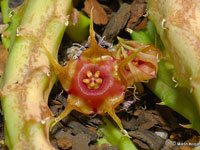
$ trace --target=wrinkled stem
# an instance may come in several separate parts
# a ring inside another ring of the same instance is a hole
[[[49,132],[49,126],[53,118],[47,104],[49,93],[54,83],[56,78],[54,74],[49,75],[50,69],[50,64],[47,56],[42,47],[46,47],[50,53],[56,57],[60,43],[66,27],[65,23],[67,20],[67,14],[69,14],[72,6],[71,4],[72,0],[47,0],[43,1],[39,0],[25,0],[24,4],[15,12],[19,15],[20,21],[16,27],[17,31],[11,31],[11,35],[15,36],[12,43],[8,45],[10,48],[9,55],[1,86],[2,95],[1,96],[4,115],[6,143],[9,149],[16,150],[48,150],[55,149],[51,145],[48,138]]]

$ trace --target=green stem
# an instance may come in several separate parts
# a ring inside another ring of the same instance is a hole
[[[74,41],[74,42],[78,42],[79,43],[83,42],[83,40],[87,39],[88,35],[89,35],[89,31],[90,19],[83,14],[83,13],[76,11],[73,12],[78,14],[74,14],[78,16],[78,19],[76,23],[74,24],[70,22],[68,28],[66,30],[67,35],[71,38],[70,39]]]
[[[44,51],[44,47],[56,57],[60,43],[66,27],[67,16],[70,12],[72,7],[72,0],[47,0],[43,1],[39,0],[25,0],[24,4],[20,8],[21,13],[18,14],[21,19],[19,25],[16,27],[18,31],[17,35],[11,43],[10,48],[9,55],[6,67],[0,89],[2,92],[1,99],[2,97],[2,106],[4,114],[4,118],[6,135],[5,139],[9,149],[16,150],[25,150],[29,149],[34,150],[50,150],[55,149],[50,144],[48,137],[49,137],[49,125],[54,118],[53,117],[48,107],[48,96],[56,78],[54,74],[48,74],[51,72],[49,60]],[[17,33],[13,29],[11,35]]]
[[[162,101],[161,105],[162,104],[168,106],[182,115],[186,118],[191,121],[191,127],[195,129],[200,133],[200,125],[199,127],[200,121],[200,115],[196,106],[194,102],[194,97],[187,88],[182,87],[178,86],[176,88],[176,83],[172,81],[174,74],[175,74],[174,65],[162,59],[161,59],[159,63],[158,73],[156,79],[151,79],[147,85]],[[154,28],[151,24],[151,26],[146,26],[148,27],[144,30],[137,32],[133,32],[132,35],[133,40],[139,41],[139,42],[147,44],[151,44],[155,45],[156,44],[158,48],[162,50],[163,54],[168,52],[164,49],[164,47],[158,35],[158,37],[154,36],[157,34],[155,29],[155,25]],[[153,43],[151,40],[155,38],[157,42]],[[154,34],[152,33],[155,32]]]
[[[99,126],[98,133],[99,133],[103,132],[104,136],[104,137],[98,140],[97,145],[100,146],[105,143],[109,144],[110,145],[114,145],[118,146],[119,150],[138,150],[134,145],[130,139],[129,138],[129,137],[123,135],[118,127],[115,126],[109,119],[105,118],[103,119],[106,124],[107,125],[103,125]]]
[[[151,44],[149,43],[153,44],[154,43],[150,40],[152,39],[149,39],[148,35],[143,31],[136,31],[138,32],[133,31],[131,34],[131,38],[135,40],[136,41],[142,42],[141,41],[143,42],[141,43],[147,44]]]
[[[199,123],[200,125],[200,119],[199,121],[200,116],[197,108],[193,102],[194,97],[193,96],[186,88],[178,86],[179,87],[175,87],[175,83],[172,80],[174,70],[170,67],[169,63],[163,60],[161,60],[159,64],[159,71],[156,79],[151,79],[147,85],[162,101],[162,103],[161,104],[169,106],[169,107],[178,112],[186,118],[192,123],[190,126],[191,127],[195,129],[199,132],[200,132],[200,128]]]
[[[10,22],[9,13],[9,5],[8,0],[0,0],[1,10],[3,19],[3,23],[9,23]]]
[[[158,33],[165,47],[165,59],[170,61],[173,65],[173,77],[174,81],[178,83],[178,85],[182,90],[183,95],[187,92],[188,98],[182,100],[178,96],[174,101],[173,109],[181,114],[190,120],[195,129],[200,133],[200,87],[200,79],[199,75],[200,69],[199,65],[200,63],[199,54],[200,56],[199,45],[195,43],[199,43],[199,37],[195,35],[200,35],[199,30],[195,29],[200,27],[199,22],[200,22],[200,18],[196,17],[192,18],[189,16],[193,16],[194,11],[197,15],[197,17],[200,13],[199,7],[197,1],[184,1],[184,3],[178,3],[173,0],[148,0],[148,6],[149,18],[155,25]],[[177,17],[178,14],[184,14],[183,17]],[[187,6],[193,6],[189,10]],[[193,111],[196,111],[196,114],[193,114]],[[185,110],[188,110],[187,115]],[[181,92],[180,90],[176,92]]]
[[[21,7],[17,8],[13,11],[11,19],[11,23],[8,28],[4,33],[3,36],[4,34],[6,35],[1,37],[2,41],[3,44],[6,49],[11,49],[12,46],[16,36],[17,26],[18,26],[20,22],[22,17],[20,17],[24,14],[21,14],[25,11],[24,10],[23,11],[24,7]]]

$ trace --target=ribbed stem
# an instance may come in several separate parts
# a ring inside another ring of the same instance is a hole
[[[24,5],[19,9],[23,10],[20,16],[21,20],[17,27],[16,36],[13,40],[13,44],[11,46],[2,84],[1,82],[1,90],[3,94],[1,97],[4,116],[6,135],[6,143],[10,149],[17,150],[48,150],[55,149],[50,144],[48,137],[49,131],[49,124],[53,118],[47,104],[48,96],[51,89],[56,79],[55,74],[50,74],[50,64],[45,52],[44,49],[45,48],[56,57],[60,43],[66,27],[67,17],[71,10],[71,0],[25,0]]]

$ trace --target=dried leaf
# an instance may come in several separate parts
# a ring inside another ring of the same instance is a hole
[[[71,13],[70,16],[71,24],[74,25],[78,22],[79,17],[79,13],[77,9],[73,8]]]
[[[72,147],[72,143],[68,138],[64,137],[57,140],[57,142],[58,146],[64,150],[66,150]]]
[[[112,16],[107,25],[103,33],[103,36],[105,36],[105,40],[109,42],[112,42],[113,40],[125,26],[126,25],[128,20],[130,16],[130,5],[126,3],[123,3],[119,9],[115,14],[115,15]]]
[[[165,119],[163,119],[163,118],[159,111],[149,110],[141,110],[139,109],[134,112],[134,116],[138,117],[137,122],[140,124],[139,129],[140,130],[144,130],[149,129],[153,127],[159,126],[166,130],[170,131],[172,129],[169,126],[168,121],[167,123]]]
[[[99,25],[103,25],[107,24],[108,20],[108,17],[105,11],[102,7],[98,2],[99,1],[93,0],[85,0],[84,5],[83,11],[90,16],[91,9],[93,8],[94,23]]]
[[[138,31],[146,28],[147,24],[147,20],[149,19],[145,18],[143,19],[142,19],[140,23],[133,29],[136,31]]]
[[[85,150],[89,150],[89,145],[88,145],[90,141],[90,136],[86,134],[82,133],[79,133],[73,136],[72,134],[71,136],[71,133],[66,132],[62,130],[58,131],[55,135],[56,141],[57,139],[57,144],[61,144],[59,146],[59,147],[63,146],[66,146],[66,143],[63,143],[63,138],[65,142],[69,142],[68,144],[69,146],[71,145],[70,143],[70,140],[72,144],[71,148],[72,146],[72,150],[78,150],[82,149]],[[64,147],[62,147],[63,150]],[[59,143],[58,142],[59,140]]]
[[[137,142],[138,143],[133,143],[139,146],[143,146],[142,147],[138,147],[141,149],[147,146],[151,149],[156,150],[160,150],[161,148],[164,144],[164,140],[160,137],[156,135],[156,134],[152,132],[147,130],[142,130],[144,131],[132,131],[128,132],[130,136],[134,139],[137,139],[137,141],[135,140],[133,140],[133,142]],[[141,142],[138,142],[139,140]],[[145,144],[147,145],[144,145]]]
[[[142,3],[141,1],[137,0],[138,1],[133,1],[131,5],[131,13],[130,20],[128,22],[126,27],[131,29],[136,30],[143,29],[146,23],[144,22],[148,21],[143,19],[142,18],[146,10],[146,3],[144,2]]]
[[[136,112],[135,110],[133,115],[137,117],[144,111],[140,109],[137,109]]]
[[[135,118],[132,118],[128,121],[124,119],[122,119],[122,123],[124,128],[129,131],[129,130],[132,131],[133,131],[138,129],[139,123]]]

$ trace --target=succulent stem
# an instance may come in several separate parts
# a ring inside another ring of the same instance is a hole
[[[158,73],[156,79],[151,79],[147,85],[162,101],[161,105],[166,105],[168,106],[182,115],[190,121],[191,123],[190,127],[194,128],[195,129],[200,133],[200,117],[199,108],[196,104],[197,99],[190,89],[187,88],[189,87],[180,86],[179,84],[179,80],[184,77],[179,77],[177,81],[174,77],[176,73],[175,64],[179,61],[177,58],[176,62],[169,61],[168,56],[169,56],[169,52],[164,48],[159,36],[156,32],[155,27],[151,26],[151,28],[149,28],[149,24],[146,29],[138,32],[132,32],[131,35],[133,39],[142,43],[147,43],[152,44],[158,47],[162,52],[162,57],[159,63]],[[157,21],[159,22],[154,22],[159,26],[161,22]],[[162,40],[166,40],[163,36]],[[156,39],[154,41],[154,43],[152,39]],[[189,76],[187,80],[190,80]],[[153,23],[147,22],[151,24]],[[154,34],[151,33],[154,32]]]
[[[105,143],[118,146],[119,150],[139,150],[136,147],[129,138],[128,136],[124,136],[120,131],[108,118],[104,117],[103,119],[105,123],[106,121],[106,125],[101,125],[98,130],[98,132],[99,134],[103,132],[104,136],[104,137],[98,140],[97,145],[100,146]]]
[[[0,0],[1,10],[3,19],[3,23],[9,23],[10,22],[9,13],[9,5],[8,0]]]
[[[1,96],[4,115],[6,143],[9,149],[16,150],[50,150],[55,148],[50,143],[48,138],[49,132],[49,126],[53,118],[53,117],[47,105],[49,93],[56,79],[54,74],[49,75],[50,69],[50,65],[49,60],[45,52],[44,47],[47,48],[50,53],[56,57],[60,43],[66,27],[65,23],[67,21],[67,16],[70,12],[72,7],[72,0],[47,0],[43,1],[39,0],[25,0],[22,6],[15,12],[20,18],[20,20],[11,31],[11,33],[14,37],[8,45],[9,49],[9,55],[7,63],[2,82],[1,81],[0,87],[2,94]]]
[[[200,37],[198,32],[200,28],[199,21],[200,23],[200,18],[198,17],[200,13],[198,5],[200,3],[196,0],[192,0],[188,1],[181,0],[178,4],[177,1],[171,0],[166,1],[164,0],[149,0],[148,5],[149,18],[154,23],[164,45],[166,50],[166,55],[162,55],[173,65],[173,69],[174,68],[172,77],[178,87],[177,92],[181,92],[183,96],[185,93],[189,96],[182,99],[179,97],[173,100],[173,104],[170,106],[188,119],[189,119],[192,124],[192,126],[200,132],[200,98],[200,79],[199,75],[200,69],[200,58],[199,60],[200,50],[199,39]],[[189,112],[184,112],[189,109]],[[193,113],[194,110],[196,114]],[[187,7],[190,6],[190,9]],[[172,100],[173,99],[167,99]]]

